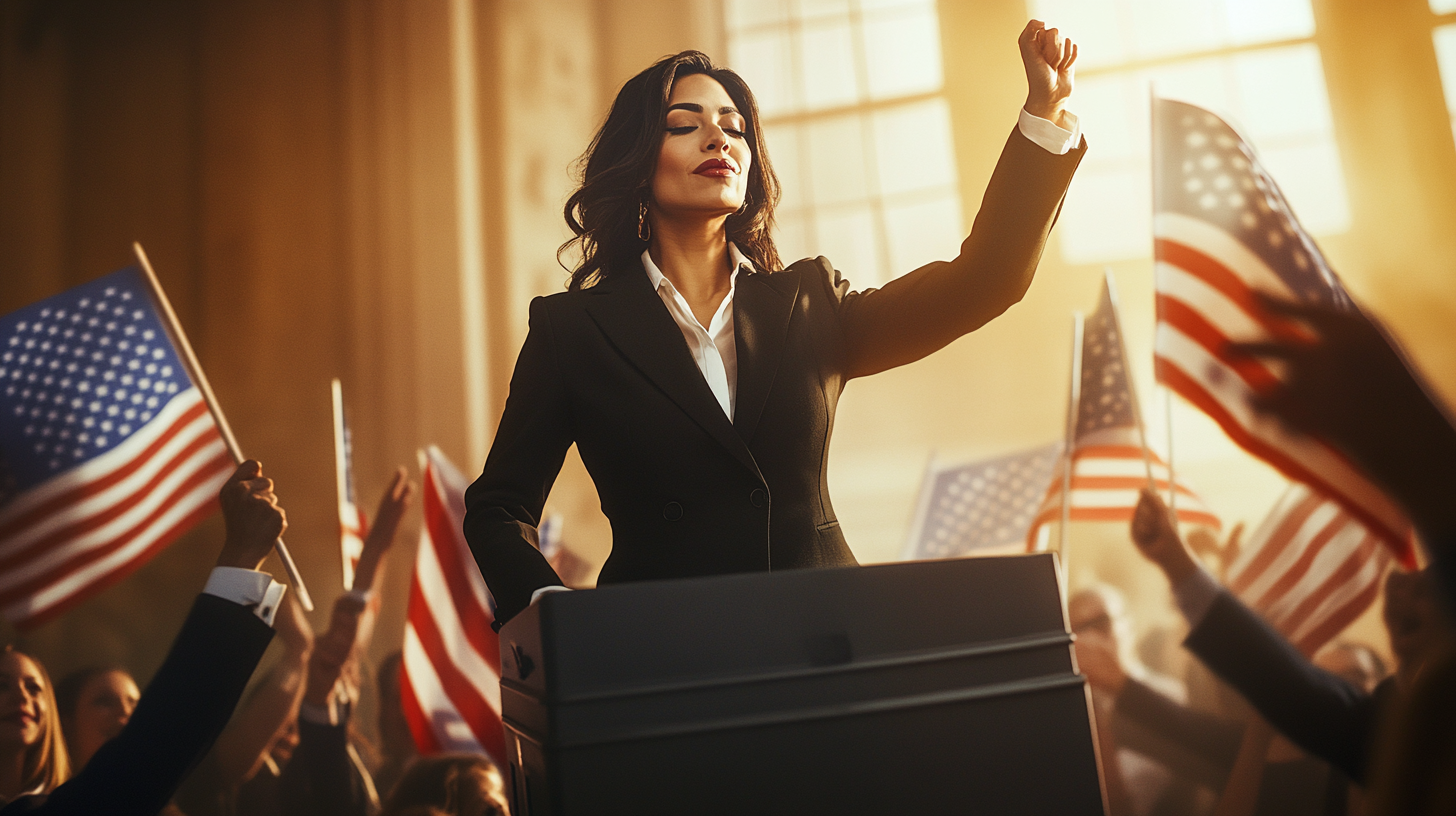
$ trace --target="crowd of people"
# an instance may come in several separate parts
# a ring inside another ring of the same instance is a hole
[[[72,672],[53,684],[42,662],[10,646],[0,653],[0,814],[185,814],[189,816],[405,816],[505,816],[508,812],[501,773],[488,757],[471,753],[418,757],[399,702],[399,655],[394,654],[380,666],[379,746],[372,744],[354,727],[360,694],[361,657],[371,641],[385,562],[414,488],[401,468],[385,493],[356,570],[353,589],[334,602],[327,630],[315,634],[299,605],[258,567],[286,526],[286,516],[260,464],[251,460],[241,465],[219,494],[227,531],[221,555],[162,666],[143,693],[124,666],[94,666]],[[270,671],[249,690],[248,682],[275,633],[283,649]]]
[[[1282,362],[1286,373],[1278,390],[1261,395],[1253,407],[1293,430],[1324,439],[1377,480],[1407,511],[1423,544],[1425,568],[1411,573],[1395,569],[1386,576],[1381,610],[1395,666],[1388,667],[1370,645],[1336,640],[1308,658],[1221,584],[1237,542],[1184,541],[1159,495],[1144,490],[1131,526],[1133,548],[1162,572],[1186,627],[1181,662],[1131,640],[1132,625],[1119,592],[1105,585],[1090,586],[1069,598],[1068,612],[1078,663],[1090,686],[1108,800],[1113,815],[1212,814],[1216,816],[1456,813],[1456,647],[1451,620],[1456,530],[1456,433],[1449,417],[1378,322],[1363,313],[1260,299],[1264,309],[1292,326],[1281,342],[1231,345],[1232,352]]]
[[[1145,490],[1130,528],[1131,548],[1161,570],[1186,624],[1182,662],[1164,660],[1167,650],[1137,648],[1122,595],[1107,585],[1090,586],[1068,599],[1078,665],[1089,684],[1108,800],[1113,816],[1168,814],[1415,814],[1456,812],[1456,664],[1450,600],[1456,588],[1456,429],[1381,327],[1365,314],[1270,302],[1264,307],[1305,329],[1278,343],[1234,347],[1236,352],[1283,362],[1286,379],[1255,406],[1293,429],[1325,439],[1376,479],[1405,508],[1419,533],[1428,567],[1417,572],[1391,571],[1384,585],[1383,614],[1395,663],[1389,668],[1368,645],[1336,640],[1310,660],[1219,583],[1230,545],[1185,543],[1157,493]],[[300,609],[259,566],[286,525],[286,516],[259,462],[243,462],[220,493],[227,534],[214,569],[159,671],[143,693],[124,666],[90,666],[53,682],[39,659],[7,646],[0,657],[0,814],[183,813],[192,816],[267,814],[507,814],[501,773],[484,755],[417,756],[399,704],[399,655],[379,666],[380,745],[372,745],[354,726],[360,691],[360,657],[372,638],[383,568],[413,487],[401,469],[384,495],[361,557],[353,589],[335,601],[326,631],[315,633]],[[283,645],[278,661],[244,698],[251,677],[275,633]]]

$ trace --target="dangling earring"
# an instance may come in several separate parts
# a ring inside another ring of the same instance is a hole
[[[647,220],[648,207],[645,201],[640,202],[639,219],[637,234],[640,240],[646,242],[650,240],[650,224]]]

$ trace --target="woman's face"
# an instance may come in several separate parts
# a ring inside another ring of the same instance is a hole
[[[34,745],[43,737],[47,716],[44,678],[38,666],[27,656],[13,652],[0,652],[0,750],[17,751]]]
[[[652,181],[653,218],[665,216],[672,219],[726,217],[743,205],[752,157],[745,135],[746,122],[728,93],[718,81],[704,74],[692,74],[676,80],[669,98],[664,135]]]
[[[119,734],[128,721],[139,700],[140,692],[132,677],[123,670],[110,670],[93,676],[84,685],[77,701],[74,715],[75,755],[78,763],[83,762],[105,743]]]

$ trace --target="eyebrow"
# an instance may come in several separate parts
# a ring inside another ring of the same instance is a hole
[[[697,113],[701,113],[705,110],[702,105],[695,103],[677,103],[668,107],[667,111],[678,110],[684,110]],[[730,106],[726,106],[718,109],[717,113],[721,115],[729,114],[742,115],[736,108]]]

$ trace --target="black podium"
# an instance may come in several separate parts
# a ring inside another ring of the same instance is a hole
[[[501,629],[503,709],[509,760],[506,770],[517,816],[594,814],[947,813],[1100,815],[1104,809],[1084,681],[1075,671],[1053,555],[1036,555],[738,575],[634,584],[547,596]]]

